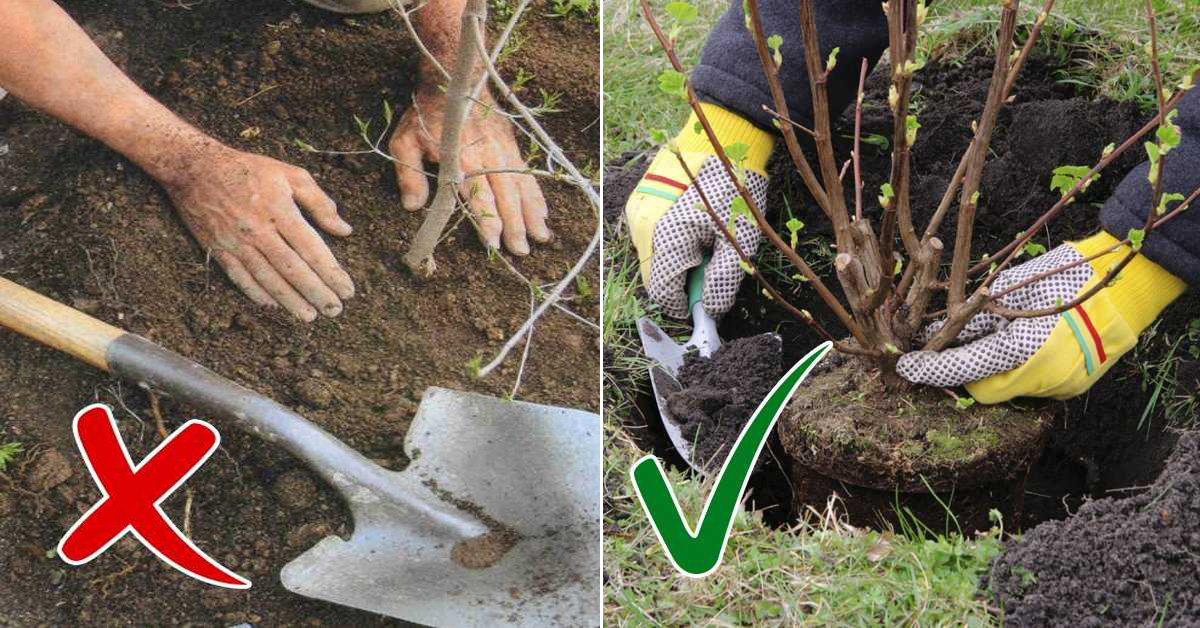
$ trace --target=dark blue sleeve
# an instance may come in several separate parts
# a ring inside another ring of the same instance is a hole
[[[1197,203],[1167,224],[1147,236],[1142,250],[1145,255],[1193,287],[1200,284],[1200,203]],[[1167,193],[1178,193],[1188,196],[1200,186],[1200,86],[1184,96],[1176,121],[1182,132],[1181,144],[1167,155],[1163,176],[1163,190]],[[1125,238],[1129,228],[1143,228],[1152,200],[1152,190],[1147,178],[1150,162],[1145,162],[1129,173],[1102,209],[1101,220],[1105,229],[1119,239]],[[1168,210],[1177,206],[1178,202],[1168,205]]]
[[[693,85],[701,99],[721,106],[753,121],[766,130],[775,131],[770,114],[762,109],[763,105],[774,106],[752,37],[746,27],[741,0],[733,0],[730,7],[710,34],[700,60],[691,77]],[[822,59],[835,47],[839,47],[838,63],[828,82],[831,115],[836,118],[854,100],[862,57],[873,67],[888,45],[887,23],[878,0],[816,0],[814,6]],[[780,78],[792,119],[811,126],[812,112],[800,18],[796,0],[759,0],[759,6],[765,34],[783,36]]]

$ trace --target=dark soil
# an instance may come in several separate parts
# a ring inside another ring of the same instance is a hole
[[[469,362],[479,354],[488,359],[529,314],[529,289],[498,261],[489,262],[467,222],[460,223],[438,250],[438,275],[424,282],[411,276],[400,260],[423,215],[402,211],[392,167],[380,158],[320,156],[295,148],[295,138],[327,150],[360,150],[353,115],[370,118],[373,132],[383,132],[382,100],[401,111],[408,106],[418,54],[399,22],[389,14],[349,17],[330,14],[293,1],[171,3],[80,0],[65,7],[133,79],[182,116],[231,145],[308,168],[357,230],[349,239],[327,239],[359,289],[340,317],[304,324],[252,304],[204,257],[155,183],[117,154],[9,98],[0,105],[0,135],[11,150],[0,158],[0,275],[148,338],[295,409],[379,463],[398,470],[408,463],[401,446],[422,394],[431,385],[505,396],[518,376],[519,352],[487,380],[472,378]],[[69,567],[48,553],[72,522],[99,497],[70,438],[70,419],[83,405],[96,400],[112,405],[135,460],[159,443],[145,393],[13,333],[0,330],[0,443],[19,440],[26,448],[0,479],[0,623],[22,625],[379,625],[384,619],[289,594],[279,585],[278,570],[326,534],[348,535],[352,524],[337,495],[282,450],[221,422],[223,448],[192,479],[191,536],[203,550],[255,583],[248,591],[221,590],[195,582],[165,566],[130,537],[85,567]],[[558,93],[560,111],[544,118],[548,130],[580,166],[595,162],[599,130],[599,41],[596,26],[586,20],[549,18],[545,2],[536,2],[513,38],[521,46],[505,58],[501,71],[531,75],[524,94]],[[536,326],[518,397],[529,401],[599,410],[595,332],[554,310]],[[563,184],[544,182],[556,241],[514,262],[527,277],[544,284],[563,276],[589,241],[596,226],[584,199]],[[587,267],[591,296],[575,294],[566,307],[593,321],[599,321],[598,263]],[[197,414],[166,400],[162,409],[169,431]],[[182,526],[184,490],[164,504],[169,515]]]
[[[1133,497],[1101,499],[1084,504],[1075,515],[1066,520],[1044,523],[1014,542],[995,560],[986,582],[1008,625],[1149,626],[1179,626],[1200,624],[1200,435],[1193,432],[1181,438],[1160,477],[1148,489]]]
[[[694,444],[693,461],[710,470],[718,470],[752,414],[783,374],[779,337],[772,334],[760,334],[749,338],[737,339],[723,345],[707,359],[695,353],[687,355],[678,375],[682,390],[669,396],[667,402],[670,417],[677,422],[686,441]]]

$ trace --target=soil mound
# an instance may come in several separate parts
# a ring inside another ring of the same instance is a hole
[[[1130,498],[1089,501],[1070,519],[1045,523],[1033,529],[996,559],[986,582],[1005,615],[1007,625],[1194,625],[1200,622],[1200,433],[1192,432],[1181,437],[1162,474],[1148,490]]]
[[[671,417],[679,424],[684,438],[695,444],[694,461],[707,466],[720,465],[754,411],[783,374],[779,337],[772,334],[761,334],[728,342],[706,359],[694,353],[687,356],[678,376],[683,389],[669,396],[667,402]]]

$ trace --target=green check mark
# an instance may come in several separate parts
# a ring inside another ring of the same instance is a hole
[[[712,572],[720,564],[732,525],[735,511],[740,502],[754,465],[780,414],[796,390],[815,366],[832,347],[832,342],[826,342],[810,352],[788,371],[759,406],[739,436],[718,475],[715,488],[709,496],[699,521],[697,533],[688,524],[658,459],[650,455],[644,456],[630,468],[635,490],[665,551],[676,568],[686,576],[702,577]]]

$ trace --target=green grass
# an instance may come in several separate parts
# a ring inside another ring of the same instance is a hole
[[[976,538],[949,534],[881,533],[850,528],[825,513],[816,513],[788,531],[769,527],[754,513],[742,513],[737,518],[722,567],[705,579],[684,579],[671,569],[633,494],[628,477],[629,466],[644,453],[622,424],[636,412],[627,383],[646,380],[634,321],[647,313],[634,295],[640,280],[631,246],[616,238],[605,249],[604,313],[606,434],[605,467],[605,620],[612,625],[702,624],[925,625],[993,625],[1002,619],[991,614],[977,587],[978,579],[1000,547],[998,530]],[[1059,80],[1091,89],[1101,96],[1152,105],[1152,81],[1143,47],[1149,37],[1141,1],[1059,0],[1041,38],[1041,50],[1069,63]],[[633,0],[610,0],[603,3],[605,60],[604,103],[606,160],[629,151],[651,152],[650,130],[676,131],[686,115],[686,104],[658,90],[657,77],[668,66]],[[939,0],[933,5],[923,45],[951,62],[990,42],[998,14],[998,0]],[[1155,0],[1165,71],[1173,84],[1185,69],[1200,63],[1200,0]],[[728,4],[725,0],[697,2],[700,18],[679,33],[679,54],[686,67],[694,67],[708,30]],[[709,488],[673,472],[671,480],[690,519],[694,521]],[[1158,403],[1194,407],[1195,400],[1165,389]],[[1169,360],[1149,367],[1145,379],[1152,385],[1175,365]],[[1175,356],[1200,352],[1200,324],[1195,338],[1185,338]],[[1040,0],[1023,0],[1023,23],[1030,22]],[[651,1],[660,11],[666,0]]]
[[[1039,45],[1052,54],[1065,55],[1069,47],[1082,47],[1089,52],[1060,77],[1062,81],[1094,89],[1101,95],[1119,100],[1135,100],[1147,107],[1153,102],[1152,76],[1143,47],[1149,38],[1142,1],[1058,0]],[[608,159],[628,151],[650,150],[649,130],[656,129],[676,130],[686,116],[686,104],[657,90],[656,77],[669,66],[640,15],[637,2],[629,0],[611,0],[603,3],[605,64],[604,95],[606,125],[604,146]],[[953,57],[989,43],[999,15],[997,0],[939,0],[932,5],[925,31],[926,46]],[[1200,64],[1200,0],[1154,0],[1165,72],[1175,82],[1184,70]],[[693,3],[699,8],[699,18],[679,33],[679,52],[682,63],[689,68],[696,64],[706,33],[728,4],[723,1],[708,0]],[[1024,0],[1022,23],[1028,24],[1042,4],[1039,0]],[[666,3],[657,1],[650,4],[660,9]]]

